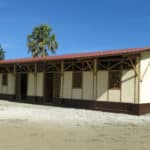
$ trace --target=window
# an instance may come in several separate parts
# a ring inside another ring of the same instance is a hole
[[[110,71],[109,74],[109,89],[120,89],[121,85],[121,71]]]
[[[7,86],[8,81],[7,76],[7,74],[3,74],[2,77],[2,84],[3,86]]]
[[[73,88],[82,88],[82,72],[74,72],[73,75]]]

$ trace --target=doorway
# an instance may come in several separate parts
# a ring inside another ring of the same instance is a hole
[[[27,95],[27,74],[21,74],[20,77],[20,95],[22,100],[26,99]]]
[[[45,96],[46,102],[52,102],[53,100],[53,99],[61,97],[60,96],[60,77],[61,77],[60,73],[46,73],[45,76]]]
[[[45,76],[45,96],[46,102],[52,102],[53,94],[53,73],[46,73]]]

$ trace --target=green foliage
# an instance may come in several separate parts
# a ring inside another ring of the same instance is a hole
[[[52,32],[51,26],[50,28],[48,25],[43,24],[39,26],[34,28],[32,33],[28,35],[28,36],[27,40],[28,38],[27,44],[29,51],[30,52],[31,52],[33,57],[43,56],[47,56],[48,55],[48,51],[49,49],[52,53],[56,53],[55,52],[58,47],[58,43],[57,43],[55,34],[50,33]]]
[[[0,44],[0,60],[4,60],[5,56],[5,52],[1,46]]]

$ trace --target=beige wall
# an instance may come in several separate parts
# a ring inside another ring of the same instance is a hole
[[[98,71],[96,76],[95,77],[95,82],[97,83],[93,84],[93,78],[94,80],[93,72],[87,71],[88,72],[83,72],[83,88],[81,89],[72,89],[72,71],[64,72],[64,74],[61,78],[61,95],[63,98],[74,99],[81,99],[92,100],[96,99],[98,101],[104,101],[121,102],[134,103],[135,97],[134,99],[135,91],[135,81],[134,74],[135,74],[133,70],[124,70],[122,73],[122,80],[121,91],[119,90],[108,90],[108,71],[104,71],[100,70],[102,71]],[[37,73],[37,76],[34,75],[34,73],[28,73],[28,81],[27,86],[28,84],[27,95],[30,96],[43,96],[43,73]],[[149,87],[150,75],[150,71],[149,69],[140,85],[141,90],[141,94],[140,92],[141,98],[141,103],[148,102],[150,102],[147,100],[150,100],[150,95],[148,91]],[[2,86],[2,74],[0,74],[0,93],[5,94],[14,94],[15,92],[15,78],[13,74],[8,74],[8,86]],[[144,68],[148,62],[146,57],[146,62],[144,58],[141,62],[141,64]],[[96,93],[97,97],[95,98],[94,92]],[[143,67],[142,70],[143,72]]]
[[[35,87],[34,89],[35,85],[35,78],[34,73],[28,73],[28,79],[27,86],[28,84],[27,89],[27,95],[30,96],[35,96]]]
[[[67,71],[69,72],[64,72],[64,78],[63,91],[63,98],[67,98],[70,99],[71,98],[72,88],[72,72]]]
[[[108,99],[107,95],[108,97],[108,71],[98,71],[97,74],[97,100],[100,101],[107,101]]]
[[[33,73],[28,73],[28,79],[27,84],[28,86],[27,91],[27,95],[30,96],[43,96],[43,73],[37,73],[37,75]]]
[[[93,73],[93,99],[96,100],[97,98],[97,73]]]
[[[37,77],[33,74],[35,73],[28,73],[27,90],[27,95],[30,96],[43,96],[43,73],[37,73]],[[15,94],[15,77],[13,73],[8,73],[8,85],[6,86],[2,86],[2,74],[0,74],[0,93],[5,94]],[[36,86],[37,88],[37,89],[35,88]],[[37,87],[36,85],[37,83]]]
[[[97,81],[96,86],[97,84],[96,88],[93,84],[93,78],[94,80],[93,72],[87,71],[88,72],[83,72],[83,88],[81,89],[72,89],[72,72],[64,72],[64,75],[61,80],[61,85],[63,82],[63,87],[62,85],[60,86],[64,88],[60,90],[63,94],[62,97],[64,98],[73,99],[77,99],[94,100],[95,98],[94,93],[96,89],[98,91],[96,92],[97,96],[96,100],[99,101],[122,102],[133,103],[134,103],[134,97],[135,91],[134,87],[135,83],[135,74],[133,70],[124,70],[122,73],[122,80],[121,89],[108,89],[108,71],[104,71],[100,70],[102,71],[98,71],[95,80]]]
[[[37,73],[37,96],[43,96],[43,73]]]
[[[134,94],[135,96],[135,73],[133,69],[129,70],[124,70],[122,73],[122,79],[121,94],[121,102],[134,103],[135,98]]]
[[[75,99],[81,99],[81,95],[82,91],[81,89],[72,89],[72,98]]]
[[[8,86],[2,86],[2,94],[8,94]]]
[[[61,74],[61,76],[60,81],[61,79],[60,88],[60,98],[63,98],[63,90],[64,86],[63,88],[64,78],[64,74]]]
[[[109,95],[108,98],[109,96],[108,101],[115,102],[120,102],[121,101],[120,96],[120,90],[116,89],[111,89],[113,90],[109,90],[108,94],[109,92]]]
[[[28,84],[27,95],[30,96],[36,96],[36,93],[37,92],[37,97],[38,96],[42,96],[43,94],[43,73],[38,73],[37,76],[37,91],[36,90],[35,87],[35,83],[36,79],[34,75],[34,73],[28,73],[28,77],[27,86]],[[0,93],[5,94],[15,94],[15,77],[13,73],[9,73],[8,76],[8,85],[6,86],[2,86],[2,74],[0,74]]]
[[[122,71],[122,78],[121,89],[108,89],[109,80],[108,79],[108,71],[102,71],[102,70],[97,72],[97,101],[104,101],[117,102],[121,102],[134,103],[135,87],[135,74],[133,69],[129,70],[126,70]]]
[[[147,67],[150,62],[150,52],[144,52],[141,54],[140,69],[140,78],[142,79],[142,76],[143,78],[143,80],[142,80],[141,79],[140,85],[140,103],[150,103],[150,89],[149,91],[150,87],[150,65],[147,70],[146,72],[146,69]],[[144,77],[143,75],[145,71],[145,73]]]
[[[12,95],[15,94],[15,77],[13,73],[8,73],[8,82],[7,86],[3,86],[2,83],[2,74],[0,74],[0,93],[3,94],[8,94]]]
[[[93,98],[93,73],[91,72],[83,72],[83,89],[73,89],[72,86],[72,72],[70,71],[66,72],[64,72],[64,74],[63,78],[61,82],[61,85],[63,82],[63,89],[61,89],[61,93],[63,90],[63,94],[62,97],[65,98],[72,99],[70,98],[75,99],[85,99],[89,100],[87,99],[92,100]]]
[[[89,72],[83,72],[83,99],[92,100],[93,100],[93,72],[87,71]]]
[[[9,73],[8,76],[8,94],[15,94],[15,75],[13,73]]]

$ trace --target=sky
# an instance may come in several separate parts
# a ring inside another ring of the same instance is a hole
[[[56,35],[59,46],[55,55],[71,53],[77,53],[93,51],[104,50],[141,47],[150,46],[150,10],[149,8],[150,4],[150,0],[0,0],[0,42],[2,46],[6,52],[6,59],[20,58],[25,57],[31,57],[31,53],[28,53],[27,40],[27,35],[31,33],[34,27],[38,26],[42,24],[47,24],[52,27],[53,31]]]

